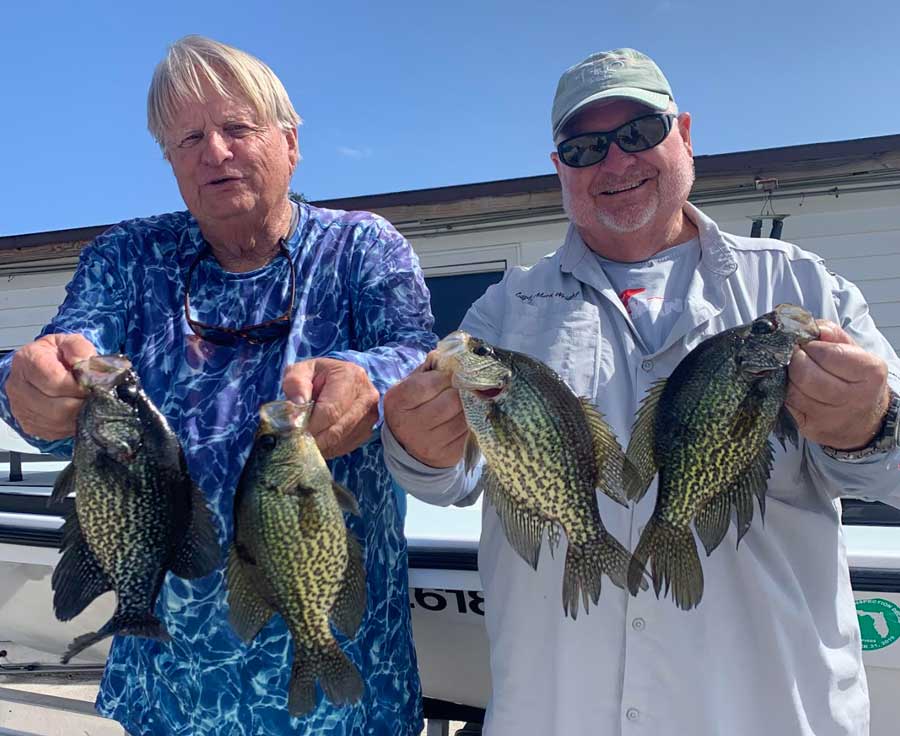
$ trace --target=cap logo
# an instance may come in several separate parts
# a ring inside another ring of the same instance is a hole
[[[619,70],[625,67],[628,61],[626,58],[618,56],[608,56],[596,62],[586,69],[588,76],[594,81],[603,83],[607,81]]]

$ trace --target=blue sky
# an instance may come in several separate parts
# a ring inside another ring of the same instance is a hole
[[[280,76],[305,122],[299,134],[303,156],[292,187],[314,199],[381,193],[550,173],[549,109],[559,73],[592,51],[628,45],[653,55],[668,76],[682,110],[693,112],[695,153],[705,154],[900,133],[900,3],[856,2],[851,5],[823,2],[729,2],[665,0],[614,2],[542,2],[495,0],[252,3],[244,2],[56,2],[6,2],[0,18],[0,139],[3,143],[0,236],[100,224],[184,207],[169,169],[145,127],[145,95],[152,70],[170,42],[189,33],[201,33],[246,49],[266,61]]]

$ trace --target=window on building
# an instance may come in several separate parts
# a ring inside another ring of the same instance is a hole
[[[503,275],[503,270],[471,273],[463,273],[444,275],[426,276],[426,283],[431,294],[431,304],[435,320],[434,331],[440,338],[458,328],[466,312],[473,302],[482,295],[489,286],[500,281]]]

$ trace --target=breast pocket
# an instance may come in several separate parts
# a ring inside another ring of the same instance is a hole
[[[515,319],[505,324],[499,347],[523,353],[541,361],[557,372],[577,395],[590,397],[594,395],[600,343],[600,325],[596,307],[583,303],[573,307],[552,305],[524,309],[520,307]]]

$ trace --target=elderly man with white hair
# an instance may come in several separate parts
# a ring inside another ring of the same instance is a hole
[[[243,51],[194,35],[175,42],[155,71],[148,96],[148,123],[174,173],[188,210],[128,221],[110,228],[84,249],[64,303],[36,340],[0,361],[0,416],[47,452],[70,452],[75,420],[85,395],[70,372],[74,362],[93,354],[126,353],[150,397],[166,417],[185,448],[188,468],[214,512],[223,549],[231,539],[233,494],[257,425],[260,404],[278,397],[316,402],[308,424],[336,479],[356,496],[362,515],[349,520],[352,533],[363,541],[369,603],[356,637],[338,640],[365,680],[364,694],[356,704],[338,707],[320,695],[315,709],[298,720],[285,709],[292,639],[277,616],[245,647],[230,628],[222,570],[194,582],[169,575],[156,606],[172,638],[165,642],[130,636],[115,638],[97,702],[99,712],[119,721],[130,734],[418,734],[421,728],[421,698],[409,617],[403,497],[392,490],[377,433],[382,393],[416,366],[435,343],[427,290],[413,250],[388,222],[369,213],[321,209],[289,199],[289,182],[299,160],[298,117],[281,82],[265,64]]]

